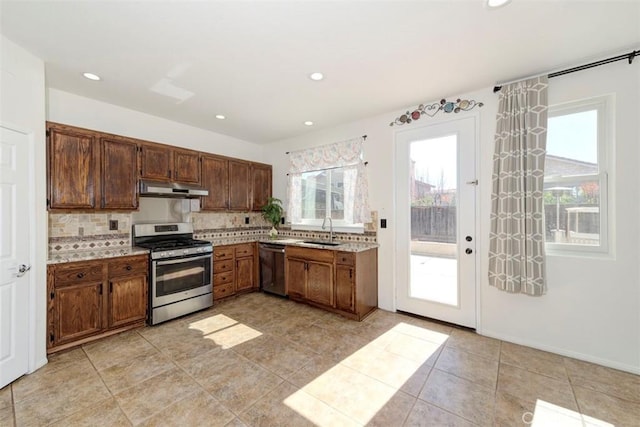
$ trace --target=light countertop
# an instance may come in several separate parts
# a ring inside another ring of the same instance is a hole
[[[208,239],[214,246],[219,246],[243,243],[252,243],[257,241],[261,243],[270,243],[331,250],[347,252],[360,252],[379,247],[379,243],[365,242],[344,242],[336,246],[304,243],[303,239],[283,238],[275,239],[271,239],[267,236],[257,236],[241,236],[229,238]],[[79,250],[50,253],[47,264],[54,264],[79,261],[86,261],[132,255],[149,254],[148,250],[143,248],[127,246],[128,247],[109,248],[85,250]]]
[[[47,260],[47,264],[54,264],[81,261],[87,261],[92,260],[135,255],[148,254],[149,250],[137,247],[125,246],[127,247],[122,247],[101,249],[81,250],[58,252],[49,255],[49,259]]]

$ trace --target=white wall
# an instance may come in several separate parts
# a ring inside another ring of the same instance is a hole
[[[47,120],[51,121],[110,133],[217,154],[255,161],[263,161],[263,146],[256,144],[158,117],[55,89],[48,88]]]
[[[33,152],[31,156],[33,161],[31,174],[33,194],[29,194],[34,214],[31,223],[32,236],[30,284],[32,303],[28,308],[30,312],[30,320],[35,320],[35,324],[29,325],[30,339],[29,370],[33,371],[46,363],[46,264],[47,232],[46,193],[45,130],[44,126],[45,116],[45,95],[44,62],[4,37],[0,34],[0,123],[30,135]]]
[[[485,106],[477,111],[479,118],[479,229],[476,233],[479,251],[480,270],[478,328],[479,333],[633,372],[640,372],[640,272],[637,265],[640,259],[640,209],[638,159],[640,103],[640,64],[628,65],[626,61],[550,80],[549,103],[553,104],[612,93],[616,96],[614,169],[610,175],[612,212],[615,217],[615,227],[612,231],[612,253],[607,257],[596,258],[548,256],[548,294],[539,298],[504,293],[488,286],[488,240],[493,144],[498,97],[488,88],[465,94],[452,94],[449,98],[461,97],[484,102]],[[379,229],[379,307],[395,311],[395,209],[394,134],[403,128],[389,127],[389,122],[404,111],[400,110],[267,145],[267,155],[274,168],[274,195],[286,200],[286,171],[289,163],[285,151],[335,142],[366,134],[365,157],[368,162],[371,209],[379,211],[379,218],[388,218],[389,229]],[[421,126],[440,119],[422,118],[410,126]]]

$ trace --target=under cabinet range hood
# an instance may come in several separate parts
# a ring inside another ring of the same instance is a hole
[[[207,189],[198,186],[172,182],[160,182],[141,180],[140,183],[140,196],[147,197],[183,198],[197,198],[201,196],[207,196],[209,193]]]

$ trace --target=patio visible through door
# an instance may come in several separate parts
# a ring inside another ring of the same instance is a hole
[[[473,328],[476,326],[476,311],[475,196],[476,187],[475,166],[475,117],[469,117],[396,133],[397,155],[397,202],[398,226],[396,307],[400,310]]]

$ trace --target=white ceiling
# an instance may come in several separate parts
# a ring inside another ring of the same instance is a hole
[[[45,60],[47,86],[258,143],[266,143],[393,110],[398,110],[511,80],[640,48],[640,1],[569,1],[515,0],[506,7],[489,11],[480,0],[364,1],[80,1],[0,1],[0,33]],[[80,75],[87,70],[102,76],[100,83],[87,80]],[[326,80],[313,83],[307,76],[314,71],[324,72]],[[213,118],[217,113],[227,116],[224,121]],[[310,128],[303,124],[307,119],[316,123]]]

